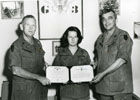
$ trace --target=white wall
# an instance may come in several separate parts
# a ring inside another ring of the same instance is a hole
[[[139,74],[140,65],[139,61],[140,57],[140,52],[139,54],[140,46],[140,40],[134,39],[133,36],[134,31],[133,28],[134,22],[139,22],[140,20],[140,11],[139,13],[140,5],[140,0],[120,0],[121,2],[121,7],[120,7],[121,9],[120,16],[118,16],[118,26],[123,29],[129,32],[129,33],[133,40],[133,46],[132,55],[132,59],[133,75],[134,90],[134,94],[135,93],[140,97],[140,72]]]
[[[80,46],[84,48],[89,52],[91,59],[93,58],[93,54],[92,52],[94,48],[94,43],[97,37],[101,32],[100,31],[98,19],[98,0],[83,0],[84,3],[83,8],[84,6],[83,10],[84,16],[83,15],[84,21],[84,38]],[[5,54],[11,43],[16,39],[17,39],[17,34],[16,36],[15,31],[17,28],[18,23],[22,20],[20,19],[14,19],[6,20],[2,20],[0,15],[0,34],[1,34],[0,38],[0,42],[2,46],[0,48],[0,74],[0,89],[1,87],[2,81],[6,80],[5,76],[2,75],[3,70],[4,66],[4,62]],[[121,11],[119,16],[118,17],[118,26],[123,29],[129,32],[130,35],[133,39],[133,22],[138,21],[140,21],[140,11],[139,13],[140,5],[140,0],[120,0],[121,2],[120,9]],[[132,41],[134,42],[132,56],[133,71],[134,83],[134,91],[140,98],[140,85],[139,87],[140,82],[139,63],[140,55],[139,50],[140,52],[140,40],[136,40],[136,39]],[[24,13],[25,15],[29,14],[33,14],[37,19],[37,7],[36,0],[31,0],[27,1],[27,0],[24,3]],[[46,53],[45,58],[47,62],[51,65],[54,58],[52,55],[52,41],[50,40],[42,40],[43,47]],[[49,95],[51,95],[55,93],[55,91],[51,90],[53,91],[49,92]],[[37,33],[38,33],[37,31],[35,37],[39,38]],[[1,6],[0,9],[1,11]]]

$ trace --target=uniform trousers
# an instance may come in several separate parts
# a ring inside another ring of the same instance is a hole
[[[132,100],[132,93],[123,93],[125,94],[120,94],[111,96],[107,95],[98,94],[98,97],[97,95],[98,99],[96,100]]]

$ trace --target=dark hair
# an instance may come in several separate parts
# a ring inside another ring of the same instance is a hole
[[[115,19],[117,19],[117,15],[115,11],[111,8],[104,8],[104,9],[100,11],[99,18],[100,27],[102,32],[104,33],[106,29],[104,28],[103,21],[103,14],[105,14],[109,12],[113,12],[115,17]]]
[[[32,15],[27,15],[25,16],[24,16],[21,22],[22,23],[26,20],[24,19],[31,18],[32,18],[36,21],[35,17]]]
[[[71,26],[67,28],[60,40],[61,45],[59,46],[62,47],[68,47],[69,46],[68,39],[68,32],[71,31],[75,31],[77,34],[78,39],[78,43],[76,44],[80,44],[83,38],[80,31],[77,27],[73,26]]]
[[[106,8],[100,11],[100,13],[101,19],[104,13],[105,14],[109,12],[113,12],[115,17],[115,19],[117,19],[117,15],[115,11],[113,9],[109,8]]]

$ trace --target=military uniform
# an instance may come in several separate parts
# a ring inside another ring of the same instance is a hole
[[[58,54],[54,60],[53,65],[56,66],[65,66],[69,67],[79,65],[86,65],[90,64],[90,59],[88,54],[87,51],[86,51],[83,49],[79,47],[78,48],[78,49],[74,55],[71,54],[70,50],[66,47],[67,48],[62,48],[58,50]],[[79,84],[71,84],[61,85],[60,88],[60,96],[61,98],[72,99],[82,99],[84,98],[89,99],[89,87],[87,83],[83,83]]]
[[[125,64],[121,65],[121,67],[115,71],[107,75],[99,82],[95,85],[96,91],[97,93],[105,95],[115,95],[125,93],[132,93],[133,91],[132,73],[131,60],[131,52],[133,43],[128,33],[116,27],[115,31],[113,34],[106,43],[103,43],[104,39],[104,35],[105,33],[100,35],[97,40],[95,46],[95,52],[94,50],[95,56],[95,60],[97,60],[97,74],[104,71],[105,70],[111,65],[119,58],[121,58],[125,60],[126,62]]]
[[[34,43],[35,44],[31,45],[26,41],[24,40],[23,36],[19,36],[21,37],[15,41],[12,45],[10,49],[9,56],[9,68],[12,68],[10,67],[15,66],[23,68],[23,69],[32,73],[37,74],[43,76],[45,76],[45,71],[43,71],[44,63],[44,53],[45,53],[42,48],[41,44],[38,40],[34,38]],[[12,83],[12,100],[44,100],[45,97],[46,99],[47,93],[47,88],[41,85],[42,84],[38,82],[40,81],[27,79],[21,77],[15,76],[13,76]]]

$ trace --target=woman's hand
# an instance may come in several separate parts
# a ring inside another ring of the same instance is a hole
[[[91,60],[90,65],[93,66],[93,69],[96,69],[97,65],[98,64],[93,61],[92,62]]]
[[[46,71],[46,68],[50,66],[49,65],[47,62],[45,62],[43,70]]]

